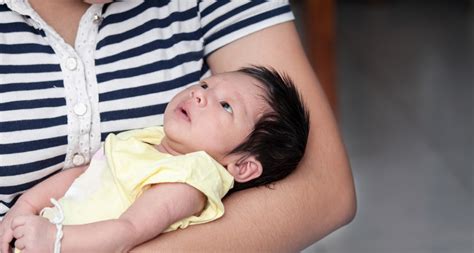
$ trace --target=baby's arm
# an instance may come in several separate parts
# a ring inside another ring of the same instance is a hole
[[[175,222],[198,213],[204,208],[206,198],[200,191],[186,184],[176,183],[167,183],[165,184],[158,184],[145,191],[120,218],[82,225],[70,225],[63,228],[64,236],[61,243],[61,252],[127,252],[135,246],[157,236]],[[39,251],[42,244],[45,250],[53,244],[56,231],[52,224],[44,222],[41,217],[30,216],[17,218],[14,222],[14,232],[24,235],[15,242],[27,251],[30,247]],[[36,228],[26,230],[29,225]]]
[[[11,226],[12,221],[15,217],[27,215],[37,215],[43,208],[51,205],[49,198],[58,198],[62,197],[75,179],[84,172],[87,167],[83,166],[84,167],[79,167],[68,169],[58,173],[43,181],[24,193],[6,215],[1,223],[0,230],[0,248],[1,252],[8,252],[9,243],[13,237]]]
[[[82,166],[80,167],[71,168],[60,172],[43,181],[24,193],[18,200],[15,205],[27,205],[38,214],[44,207],[51,206],[50,198],[58,199],[64,196],[64,195],[76,178],[80,176],[87,168],[89,166]]]

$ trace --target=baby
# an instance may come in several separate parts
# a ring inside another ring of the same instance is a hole
[[[309,130],[309,116],[300,96],[290,79],[274,70],[259,66],[253,66],[233,72],[216,74],[178,93],[168,104],[164,114],[164,126],[129,131],[107,137],[102,148],[93,157],[89,166],[67,169],[47,179],[23,194],[5,217],[0,226],[1,252],[7,252],[9,243],[15,237],[15,247],[23,252],[70,252],[124,252],[162,233],[214,220],[222,216],[225,211],[221,199],[229,192],[267,184],[283,178],[294,170],[304,154]],[[48,207],[50,197],[54,207]]]

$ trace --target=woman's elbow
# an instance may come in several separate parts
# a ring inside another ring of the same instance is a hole
[[[351,186],[346,192],[341,194],[342,199],[341,204],[341,211],[342,209],[340,216],[341,226],[347,225],[348,224],[355,218],[357,211],[357,203],[355,191],[354,187]]]
[[[337,204],[336,210],[338,210],[337,215],[337,222],[339,226],[343,226],[348,224],[355,218],[357,211],[357,201],[355,188],[353,179],[351,174],[344,178],[344,179],[341,183],[336,193],[336,199],[338,199]],[[347,171],[351,172],[350,166],[348,166]]]

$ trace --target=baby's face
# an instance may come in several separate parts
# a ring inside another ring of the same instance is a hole
[[[212,76],[178,93],[169,103],[164,113],[164,128],[166,135],[164,141],[175,151],[182,154],[191,152],[204,150],[218,161],[226,166],[225,155],[244,141],[254,128],[255,124],[262,114],[270,108],[263,98],[265,93],[256,79],[238,72],[232,72]]]

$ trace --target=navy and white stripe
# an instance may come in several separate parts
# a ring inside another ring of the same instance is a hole
[[[215,50],[241,37],[269,26],[293,19],[287,1],[133,1],[115,2],[104,6],[95,4],[89,8],[81,21],[74,48],[68,45],[23,1],[0,1],[0,219],[13,204],[20,193],[62,169],[87,162],[108,133],[162,124],[162,114],[170,98],[185,87],[210,74],[204,59]],[[95,23],[94,15],[102,15],[102,21]]]

